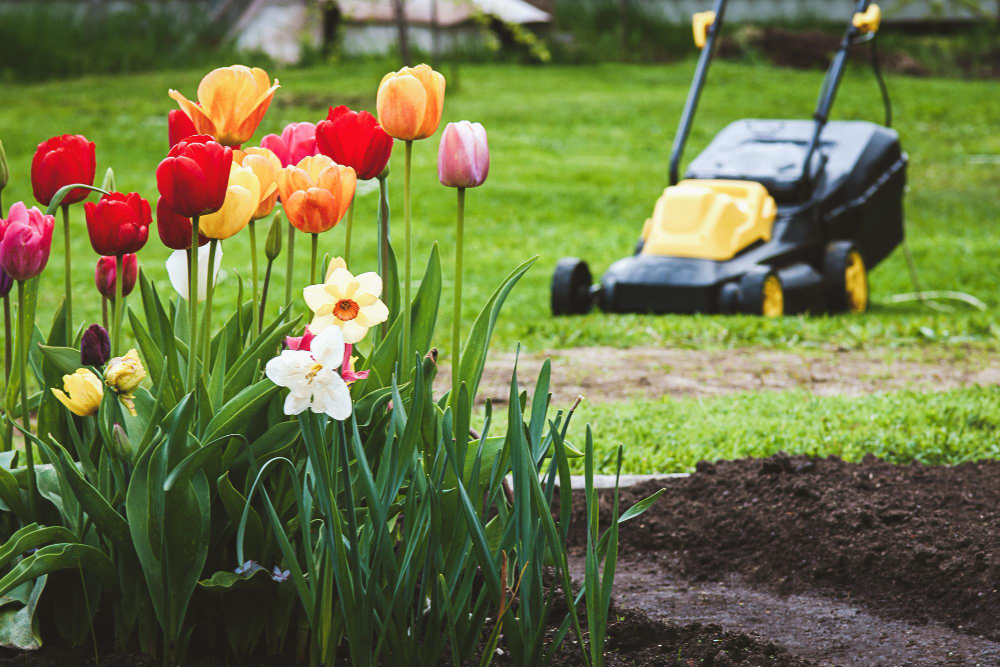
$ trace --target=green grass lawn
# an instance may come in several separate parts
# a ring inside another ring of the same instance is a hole
[[[871,275],[874,304],[868,315],[765,320],[745,317],[611,316],[602,314],[556,319],[549,314],[549,280],[556,260],[568,254],[588,258],[596,274],[632,249],[642,223],[665,184],[667,155],[694,62],[667,65],[571,67],[463,66],[457,86],[452,76],[443,120],[473,119],[483,122],[489,131],[492,162],[488,183],[468,195],[466,317],[470,320],[503,275],[532,254],[540,257],[512,295],[498,329],[497,344],[508,351],[519,341],[529,350],[590,344],[701,346],[831,344],[851,346],[880,344],[899,345],[945,340],[980,341],[996,346],[1000,234],[995,225],[1000,178],[995,156],[1000,154],[1000,107],[995,102],[995,83],[891,77],[896,123],[910,157],[910,191],[906,203],[910,241],[926,288],[966,290],[990,304],[989,312],[935,313],[917,304],[881,305],[886,296],[911,289],[901,253],[897,252]],[[155,203],[155,167],[166,151],[166,113],[175,106],[165,93],[171,86],[193,96],[202,71],[182,71],[120,77],[98,77],[4,88],[0,108],[0,135],[7,149],[12,181],[3,195],[5,205],[32,197],[27,173],[36,143],[62,132],[83,133],[98,144],[98,174],[113,166],[120,190],[136,190]],[[687,155],[690,159],[729,121],[743,117],[807,117],[811,112],[822,73],[721,63],[714,64]],[[254,142],[290,121],[320,119],[330,103],[373,109],[380,68],[355,65],[271,72],[283,83]],[[414,261],[419,270],[435,239],[441,243],[447,288],[452,265],[454,191],[438,185],[435,169],[438,136],[414,146]],[[92,283],[95,256],[88,243],[81,207],[74,207],[73,271],[77,319],[98,320],[100,302]],[[836,119],[881,119],[877,88],[866,69],[848,74],[835,107]],[[233,308],[238,273],[249,276],[247,235],[225,242],[224,278],[218,293],[219,312]],[[358,201],[355,270],[374,269],[374,195]],[[62,293],[62,236],[58,225],[39,313],[44,326]],[[168,253],[154,234],[139,260],[160,289],[169,290],[163,263]],[[393,157],[392,204],[396,224],[401,221],[402,149]],[[304,287],[308,277],[308,243],[301,239],[294,284]],[[341,226],[322,237],[321,251],[340,254],[344,236]],[[448,350],[450,303],[441,306],[440,343]],[[283,294],[284,258],[276,263],[274,294]]]

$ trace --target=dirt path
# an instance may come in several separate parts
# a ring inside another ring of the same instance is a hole
[[[591,401],[610,402],[634,397],[681,396],[712,396],[744,391],[805,389],[820,395],[855,395],[904,389],[939,390],[968,386],[1000,384],[1000,354],[972,348],[938,349],[925,348],[901,352],[888,349],[857,351],[777,351],[761,349],[701,350],[654,348],[590,348],[552,350],[534,354],[522,354],[518,363],[518,378],[521,389],[532,389],[545,358],[552,358],[552,388],[556,405],[570,402],[579,394]],[[515,355],[493,355],[484,373],[479,399],[489,396],[497,402],[506,402]],[[438,374],[438,390],[445,391],[451,374],[444,366]]]

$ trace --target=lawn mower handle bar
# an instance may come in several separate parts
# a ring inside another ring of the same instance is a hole
[[[679,167],[681,158],[690,130],[706,77],[717,37],[721,30],[727,0],[715,0],[714,8],[715,20],[708,29],[705,43],[702,49],[671,151],[669,172],[670,184],[675,186],[679,181]],[[853,13],[852,20],[849,24],[839,48],[824,79],[814,116],[816,122],[803,165],[803,183],[808,182],[810,161],[819,144],[819,139],[827,120],[846,67],[848,50],[853,41],[860,33],[853,23]],[[856,0],[855,13],[864,12],[868,7],[870,0]]]

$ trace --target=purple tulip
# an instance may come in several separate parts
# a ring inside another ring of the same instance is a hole
[[[110,339],[106,330],[101,326],[97,324],[92,324],[83,334],[81,341],[81,364],[84,366],[100,366],[106,363],[110,357],[111,350]]]
[[[472,123],[468,121],[461,121],[457,123],[449,123],[444,129],[440,144],[438,160],[438,173],[440,182],[447,187],[465,188],[478,187],[486,180],[489,170],[489,154],[486,131],[480,123]]]
[[[0,267],[12,280],[25,281],[41,273],[48,261],[51,246],[54,223],[54,216],[44,215],[36,206],[29,209],[20,201],[11,206],[6,220],[0,220]]]

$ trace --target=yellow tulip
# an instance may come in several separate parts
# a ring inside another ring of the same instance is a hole
[[[267,72],[259,68],[249,68],[240,64],[229,67],[219,68],[207,74],[200,83],[197,90],[198,104],[191,102],[179,92],[171,89],[169,94],[190,118],[199,133],[213,136],[219,143],[230,146],[241,145],[252,137],[268,108],[275,92],[279,85],[277,79],[272,86]]]
[[[231,169],[225,202],[219,211],[201,217],[199,231],[206,237],[220,240],[230,238],[242,230],[249,222],[259,206],[261,185],[251,166],[241,166],[234,162]]]
[[[245,150],[233,150],[234,163],[251,168],[258,179],[260,187],[260,198],[258,206],[251,220],[258,220],[270,215],[277,201],[278,196],[277,183],[277,174],[282,168],[280,160],[272,151],[266,148],[252,147]]]
[[[354,168],[338,165],[327,156],[317,155],[304,158],[296,165],[285,167],[278,175],[278,187],[285,213],[291,224],[301,231],[309,233],[319,233],[329,230],[341,220],[346,213],[353,199],[357,179]]]
[[[99,377],[92,370],[85,368],[78,368],[73,375],[63,375],[63,390],[52,388],[52,392],[59,401],[72,412],[79,416],[91,416],[97,414],[103,395],[103,386]]]
[[[146,376],[146,372],[134,347],[128,351],[124,356],[112,358],[106,366],[104,376],[105,384],[117,393],[120,401],[129,411],[132,416],[137,415],[134,405],[134,392]]]
[[[433,135],[439,126],[442,115],[446,83],[444,76],[424,63],[415,67],[405,67],[397,72],[391,72],[385,75],[380,83],[377,93],[377,109],[379,123],[388,134],[399,140],[415,140],[424,139]]]

